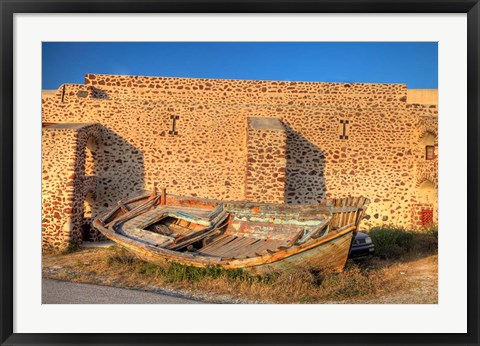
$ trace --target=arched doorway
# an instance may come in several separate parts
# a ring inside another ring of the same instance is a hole
[[[86,241],[90,240],[92,231],[92,223],[94,215],[95,205],[95,192],[89,191],[86,195],[83,202],[83,208],[82,231],[82,241]]]
[[[82,208],[81,221],[81,236],[83,241],[91,241],[94,237],[95,231],[92,225],[93,220],[96,215],[97,210],[96,203],[96,178],[97,170],[96,166],[98,143],[98,139],[95,133],[87,133],[88,136],[84,145],[84,156],[83,179],[82,194],[83,198],[79,202]]]
[[[427,179],[418,185],[417,196],[417,203],[414,207],[414,222],[415,226],[425,229],[430,227],[436,222],[435,211],[437,204],[437,189],[432,181]]]

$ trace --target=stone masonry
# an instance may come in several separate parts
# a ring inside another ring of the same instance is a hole
[[[89,140],[95,142],[100,138],[100,126],[96,124],[57,124],[44,127],[42,133],[42,237],[44,246],[61,247],[70,243],[76,243],[83,239],[96,238],[96,233],[92,229],[90,223],[92,219],[84,220],[84,202],[88,194],[95,196],[97,191],[96,178],[90,174],[93,163],[93,157],[89,158],[87,144]]]
[[[42,97],[43,145],[42,150],[43,164],[43,245],[56,247],[86,239],[98,239],[98,234],[89,228],[89,221],[125,196],[157,185],[174,194],[229,200],[244,200],[281,203],[316,203],[325,198],[364,195],[372,200],[362,227],[389,224],[419,228],[437,222],[438,154],[438,114],[436,96],[429,92],[417,93],[402,84],[379,84],[224,80],[123,76],[87,74],[84,84],[63,84],[53,95]]]
[[[285,197],[286,165],[286,134],[285,129],[280,119],[272,118],[247,118],[247,152],[245,186],[245,200],[258,201],[273,203],[283,202]]]

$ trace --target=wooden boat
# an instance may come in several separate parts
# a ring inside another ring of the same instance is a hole
[[[119,201],[118,205],[94,220],[93,226],[107,237],[135,254],[142,259],[160,265],[170,261],[198,267],[217,266],[227,269],[244,268],[257,272],[264,272],[270,270],[288,270],[303,265],[320,269],[342,270],[349,253],[353,237],[364,214],[368,199],[362,197],[337,199],[314,205],[295,205],[224,201],[179,196],[168,194],[164,190],[159,194],[155,191],[143,193],[136,197]]]

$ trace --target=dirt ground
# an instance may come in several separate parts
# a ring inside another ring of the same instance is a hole
[[[370,297],[364,300],[358,300],[344,301],[344,303],[357,303],[380,304],[438,304],[438,255],[430,255],[426,257],[403,262],[393,265],[390,268],[394,281],[403,281],[403,289],[374,297]]]
[[[336,304],[340,303],[355,304],[438,304],[438,258],[436,254],[421,254],[411,255],[395,260],[385,260],[374,258],[358,262],[349,261],[343,273],[327,275],[320,280],[309,273],[300,271],[293,274],[282,274],[271,282],[222,276],[218,277],[203,277],[199,279],[179,279],[163,272],[154,266],[136,259],[116,246],[106,248],[96,248],[82,249],[66,254],[50,253],[43,256],[42,266],[43,278],[49,278],[126,288],[133,288],[153,292],[174,294],[181,297],[192,298],[212,303],[307,303]]]

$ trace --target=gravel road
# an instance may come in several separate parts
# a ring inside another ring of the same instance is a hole
[[[42,279],[42,303],[45,304],[199,304],[201,302],[185,298],[162,294],[119,288],[61,281],[49,279]]]

